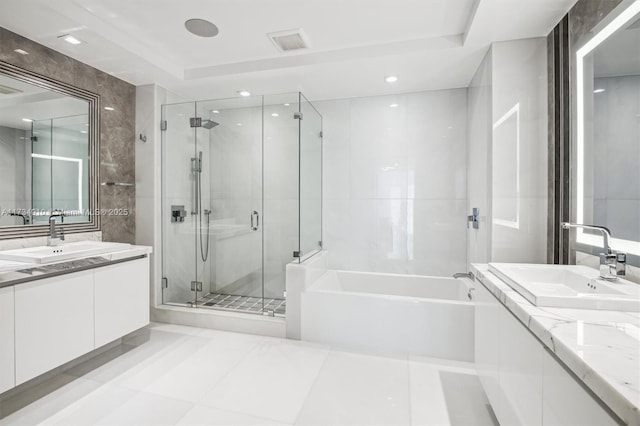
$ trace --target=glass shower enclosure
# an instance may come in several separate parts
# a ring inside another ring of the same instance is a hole
[[[228,310],[276,316],[285,316],[285,267],[288,262],[301,262],[317,253],[322,246],[322,117],[301,93],[280,94],[168,104],[162,106],[162,236],[163,262],[162,298],[164,304]]]

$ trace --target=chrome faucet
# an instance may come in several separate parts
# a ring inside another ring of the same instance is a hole
[[[64,219],[64,214],[61,212],[53,212],[49,217],[49,227],[50,233],[47,244],[49,246],[56,246],[65,240],[62,230],[58,231],[56,227],[55,217],[60,217],[62,222]]]
[[[611,234],[608,228],[601,226],[594,225],[572,224],[568,222],[562,222],[561,227],[567,230],[571,228],[579,228],[600,231],[603,236],[603,246],[604,252],[600,254],[600,278],[610,281],[615,281],[620,276],[624,276],[626,272],[626,254],[621,252],[614,253],[610,246]]]

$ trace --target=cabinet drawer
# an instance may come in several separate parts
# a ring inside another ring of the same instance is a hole
[[[0,288],[0,393],[1,393],[15,386],[15,378],[14,339],[14,287]]]
[[[95,270],[95,346],[99,347],[123,336],[148,324],[149,320],[149,265],[148,258],[120,263],[101,268]]]
[[[22,284],[15,287],[15,333],[16,381],[17,385],[65,363],[94,349],[94,327],[93,306],[94,298],[93,271],[84,271]]]

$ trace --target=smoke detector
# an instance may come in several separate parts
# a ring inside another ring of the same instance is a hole
[[[288,52],[306,49],[309,47],[308,39],[301,29],[291,29],[293,30],[288,30],[269,33],[267,35],[278,49],[283,52]]]

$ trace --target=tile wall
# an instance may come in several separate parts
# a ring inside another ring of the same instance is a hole
[[[318,102],[313,103],[323,116],[324,122],[323,230],[324,246],[330,253],[329,268],[409,274],[447,275],[466,270],[467,127],[467,89],[449,90]]]

